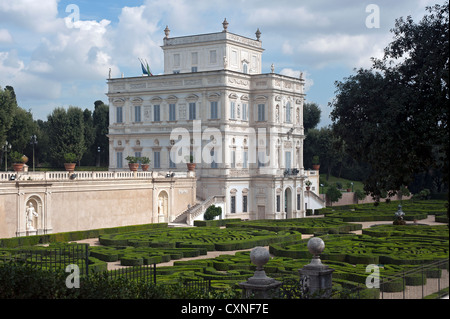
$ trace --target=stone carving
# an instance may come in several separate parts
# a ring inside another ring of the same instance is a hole
[[[33,231],[36,230],[35,227],[34,219],[38,217],[38,213],[36,212],[34,207],[32,203],[30,202],[28,207],[26,209],[26,229],[29,230]]]

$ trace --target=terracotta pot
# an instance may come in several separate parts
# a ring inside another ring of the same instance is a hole
[[[15,172],[18,172],[23,170],[24,164],[25,163],[13,163],[13,168]]]
[[[194,171],[196,166],[196,164],[194,163],[187,163],[187,167],[189,171]]]
[[[137,171],[139,167],[139,163],[130,163],[128,164],[129,166],[130,171]]]
[[[64,164],[66,171],[74,171],[76,164],[77,163],[64,163]]]
[[[314,164],[313,166],[312,164],[313,170],[319,170],[320,168],[320,164]]]
[[[148,171],[150,165],[148,164],[141,164],[142,171]]]
[[[310,190],[310,186],[306,186],[306,190],[309,191]]]

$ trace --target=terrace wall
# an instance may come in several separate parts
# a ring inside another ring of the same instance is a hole
[[[14,175],[15,179],[11,179],[12,174],[0,180],[0,238],[4,238],[62,232],[166,222],[170,222],[177,216],[195,203],[196,195],[196,182],[195,173],[178,173],[173,177],[167,177],[156,172],[75,172],[76,176],[65,172],[46,172],[29,174],[21,173]],[[32,229],[27,224],[27,209],[30,203],[38,214],[32,221]]]

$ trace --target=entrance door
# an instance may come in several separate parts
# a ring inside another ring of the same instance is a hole
[[[285,209],[286,217],[284,218],[292,218],[292,193],[290,188],[286,188],[285,193],[285,197],[284,195],[285,201]]]
[[[257,219],[265,219],[265,206],[258,206],[258,214]]]

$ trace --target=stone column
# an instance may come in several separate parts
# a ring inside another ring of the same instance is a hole
[[[268,250],[263,247],[255,247],[250,254],[250,258],[253,264],[257,266],[254,276],[248,279],[247,282],[239,283],[239,285],[243,290],[243,298],[270,299],[274,297],[278,296],[279,288],[282,283],[278,281],[267,276],[264,270],[263,271],[263,266],[269,261],[270,257]]]
[[[308,242],[307,247],[310,253],[314,256],[310,263],[299,270],[300,276],[305,277],[308,290],[308,294],[313,298],[329,298],[331,294],[332,284],[332,274],[334,270],[323,264],[320,259],[319,256],[323,251],[325,247],[323,240],[317,237],[312,237]]]

